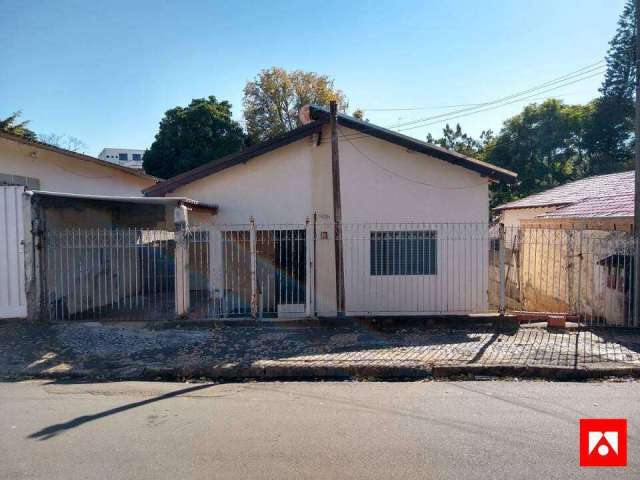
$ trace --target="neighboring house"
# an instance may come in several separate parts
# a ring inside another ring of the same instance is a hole
[[[575,312],[590,322],[619,325],[628,324],[631,317],[633,304],[633,251],[631,233],[633,228],[634,212],[635,172],[629,171],[591,177],[573,182],[499,206],[494,210],[500,213],[500,220],[506,227],[507,262],[506,275],[507,304],[513,309],[530,311]]]
[[[243,232],[224,234],[227,225],[247,224],[253,217],[267,239],[278,238],[279,231],[286,231],[289,238],[305,240],[305,221],[314,224],[315,234],[313,260],[314,297],[312,310],[320,315],[333,315],[338,310],[348,314],[387,313],[449,313],[487,310],[487,232],[489,217],[489,184],[494,181],[513,182],[517,176],[509,171],[342,114],[338,114],[339,144],[339,178],[342,224],[338,229],[342,242],[344,273],[336,276],[336,244],[334,237],[334,202],[337,195],[333,188],[330,115],[327,110],[311,106],[304,112],[307,120],[304,125],[278,138],[255,145],[240,153],[219,159],[145,189],[148,196],[180,195],[218,206],[218,213],[208,225],[222,230],[224,238],[247,238]],[[282,250],[270,248],[271,242],[267,240],[260,259],[278,272]],[[303,262],[302,273],[293,276],[300,281],[303,274],[308,242],[302,241],[294,253]],[[417,303],[403,299],[401,292],[416,292]],[[343,306],[337,297],[336,282],[341,282],[344,293]],[[485,230],[483,234],[471,235],[472,229]],[[308,297],[292,301],[298,303],[311,301]]]
[[[131,168],[139,170],[143,170],[143,165],[142,161],[145,150],[139,149],[113,148],[104,148],[98,156],[99,159]]]
[[[135,258],[136,264],[127,263],[127,268],[134,272],[138,263],[144,261],[139,251],[150,248],[146,235],[133,234],[128,257],[119,257],[114,240],[123,237],[117,231],[131,228],[168,231],[174,231],[184,212],[192,210],[205,217],[215,213],[215,206],[208,206],[183,198],[152,199],[142,196],[142,190],[155,184],[157,179],[141,171],[0,131],[0,273],[0,318],[27,316],[29,302],[32,317],[36,318],[40,296],[36,279],[41,278],[46,299],[71,311],[79,293],[88,301],[87,291],[73,287],[85,281],[95,289],[96,282],[107,283],[106,279],[114,279],[114,262]],[[96,236],[97,229],[106,232],[115,232],[109,242]],[[64,292],[64,302],[58,294],[64,277],[68,291]],[[65,243],[50,243],[55,238],[62,238]],[[92,248],[87,247],[90,239],[95,242]]]
[[[0,131],[0,184],[11,185],[23,185],[33,189],[58,192],[100,195],[113,195],[142,196],[141,190],[155,184],[157,179],[138,170],[43,143],[30,141],[24,138]]]
[[[498,206],[493,210],[500,214],[500,220],[507,228],[528,225],[544,226],[549,227],[560,225],[601,230],[629,230],[633,223],[633,204],[635,175],[633,170],[625,172],[589,177],[560,186],[511,202]]]

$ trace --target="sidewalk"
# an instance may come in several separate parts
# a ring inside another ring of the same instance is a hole
[[[556,379],[582,379],[612,376],[640,376],[640,331],[606,330],[551,332],[539,327],[524,327],[513,333],[497,333],[490,327],[447,329],[418,327],[376,329],[363,323],[337,327],[268,324],[244,325],[218,325],[195,328],[150,328],[92,323],[71,323],[40,325],[17,321],[0,323],[0,379],[11,380],[34,377],[47,378],[120,379],[166,379],[204,378],[225,380],[256,379],[338,379],[343,378],[408,379],[465,375],[534,377]]]

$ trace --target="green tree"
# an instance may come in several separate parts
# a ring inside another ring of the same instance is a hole
[[[147,173],[163,178],[169,178],[226,155],[236,153],[244,147],[245,137],[240,125],[231,118],[231,104],[226,101],[218,101],[215,96],[193,99],[187,107],[176,107],[167,111],[160,123],[159,130],[149,150],[144,153],[143,166]]]
[[[437,139],[429,133],[426,139],[428,143],[434,144],[455,151],[464,155],[481,159],[484,155],[485,146],[493,140],[493,132],[490,130],[481,132],[480,139],[476,139],[468,134],[463,132],[460,124],[457,124],[455,129],[451,128],[449,124],[446,124],[442,137]]]
[[[631,168],[634,136],[633,128],[634,120],[634,93],[636,69],[635,40],[636,36],[635,25],[635,9],[633,0],[628,0],[619,19],[616,33],[611,41],[606,60],[607,67],[600,91],[602,96],[592,102],[592,113],[586,128],[584,141],[585,147],[589,152],[589,158],[584,170],[585,175],[609,173]]]
[[[499,134],[484,147],[483,158],[490,163],[518,172],[519,181],[516,187],[499,184],[493,187],[492,206],[520,197],[530,195],[563,184],[580,176],[587,152],[583,143],[585,124],[589,117],[590,107],[579,105],[565,105],[561,100],[549,99],[540,104],[531,104],[525,107],[521,113],[505,121]]]
[[[18,118],[22,115],[20,111],[16,111],[4,119],[0,119],[0,131],[4,131],[12,134],[26,138],[33,141],[37,140],[37,135],[31,130],[27,128],[29,121],[18,122]]]
[[[247,132],[251,142],[263,141],[281,135],[301,125],[298,115],[300,108],[307,104],[328,105],[331,100],[337,100],[340,111],[346,111],[348,102],[344,94],[334,87],[334,81],[330,77],[312,72],[297,70],[289,72],[277,66],[261,71],[254,80],[247,82],[244,91],[244,116]]]

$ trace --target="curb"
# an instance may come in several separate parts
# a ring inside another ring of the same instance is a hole
[[[191,379],[202,379],[227,382],[236,381],[338,381],[343,380],[394,381],[412,381],[428,379],[449,380],[462,380],[512,378],[538,379],[553,381],[582,381],[625,377],[640,378],[640,367],[632,366],[608,367],[575,367],[503,365],[495,366],[473,365],[441,365],[395,366],[373,365],[296,365],[240,366],[230,366],[206,368],[196,367],[187,367],[149,368],[106,371],[81,370],[73,372],[46,372],[10,374],[0,374],[0,379],[15,381],[29,379],[75,380],[88,381],[183,381]]]

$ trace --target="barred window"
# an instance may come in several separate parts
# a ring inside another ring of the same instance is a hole
[[[370,238],[370,274],[374,276],[395,275],[435,275],[437,271],[437,236],[436,231],[372,231]]]

